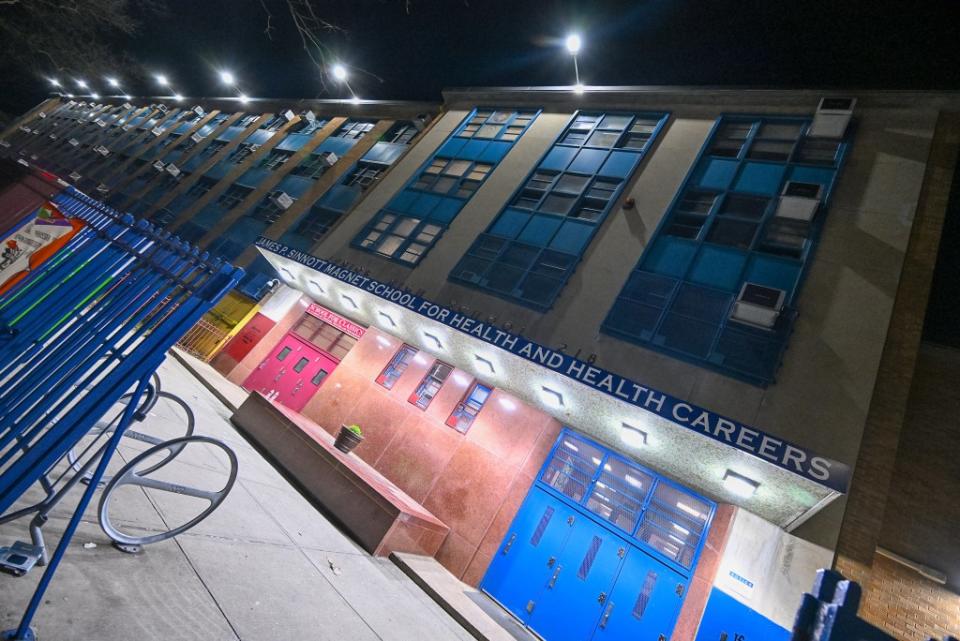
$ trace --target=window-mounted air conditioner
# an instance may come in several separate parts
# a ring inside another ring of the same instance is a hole
[[[842,138],[851,119],[856,102],[855,98],[826,97],[821,99],[816,112],[813,123],[808,132],[807,136],[837,139]]]
[[[47,116],[47,114],[45,112],[41,111],[36,115],[41,119],[45,119]]]
[[[199,105],[197,105],[193,107],[193,111],[197,116],[202,117],[205,115],[205,110]]]
[[[96,191],[100,193],[105,193],[109,192],[109,187],[105,184],[101,183],[97,186]]]
[[[289,122],[293,120],[296,116],[296,115],[292,110],[288,110],[283,113],[284,118]]]
[[[190,137],[191,140],[196,144],[198,144],[203,141],[205,137],[198,132],[194,132]]]
[[[70,138],[68,142],[71,146],[76,147],[80,144],[78,140],[74,138]]]
[[[151,132],[155,137],[159,137],[163,134],[163,130],[158,127],[156,127],[151,130]]]
[[[313,125],[316,121],[316,116],[312,110],[309,110],[304,113],[304,117],[307,122]]]
[[[54,133],[52,133],[47,137],[51,140],[57,140],[58,136]]]
[[[821,200],[822,186],[817,183],[810,183],[795,181],[788,181],[781,194],[775,214],[777,218],[808,222],[812,220],[818,209]]]
[[[168,113],[168,108],[166,105],[162,104],[157,104],[157,109],[161,112],[165,114]]]
[[[0,147],[6,148],[10,148],[12,146],[11,145],[8,141],[4,140],[0,140]]]
[[[765,329],[773,328],[782,310],[786,293],[784,290],[769,287],[746,281],[742,287],[731,313],[731,319],[740,322]]]
[[[19,158],[18,160],[17,158],[17,163],[29,168],[29,164],[25,159],[21,158]]]
[[[31,128],[24,125],[23,125],[19,127],[20,131],[27,133],[31,133]]]
[[[181,172],[175,164],[171,162],[166,165],[165,170],[167,173],[174,177],[178,177]]]
[[[77,182],[81,179],[81,175],[77,172],[73,172],[68,176],[73,182]]]
[[[340,159],[337,155],[331,152],[327,152],[323,157],[323,163],[328,167],[332,167]]]
[[[100,145],[93,150],[104,157],[108,156],[110,153],[109,149],[108,149],[104,146]]]
[[[152,166],[156,171],[161,172],[165,169],[165,164],[160,160],[156,160],[152,165]]]
[[[94,121],[96,125],[102,128],[107,126],[107,123],[102,119],[98,119]]]
[[[122,106],[123,109],[128,110],[132,109],[133,107],[129,102],[125,102]]]
[[[279,207],[285,210],[289,208],[295,201],[286,193],[282,191],[275,191],[270,194],[270,200]]]

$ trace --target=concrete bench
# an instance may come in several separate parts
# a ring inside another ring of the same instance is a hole
[[[288,477],[297,483],[307,496],[329,513],[368,552],[377,556],[388,556],[395,551],[434,556],[449,532],[450,528],[380,473],[354,454],[344,454],[334,447],[334,437],[317,424],[295,412],[273,402],[258,393],[251,393],[230,419],[247,438],[260,447],[266,457]]]

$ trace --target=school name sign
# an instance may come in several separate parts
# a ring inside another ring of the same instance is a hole
[[[844,464],[818,455],[807,449],[657,390],[564,353],[460,313],[424,298],[270,239],[260,237],[255,244],[258,248],[293,261],[480,340],[486,343],[554,371],[603,393],[654,413],[674,423],[766,461],[837,491],[846,492],[850,478],[850,468]]]

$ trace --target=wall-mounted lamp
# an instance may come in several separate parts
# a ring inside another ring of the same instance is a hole
[[[744,498],[749,498],[753,496],[760,484],[760,483],[729,469],[727,469],[723,479],[723,483],[726,490],[739,497]]]

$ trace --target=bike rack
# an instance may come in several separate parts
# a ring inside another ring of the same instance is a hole
[[[68,187],[53,200],[67,215],[81,219],[88,225],[60,250],[0,298],[0,523],[37,512],[29,527],[33,544],[16,543],[2,554],[9,567],[28,571],[36,562],[47,565],[17,628],[0,633],[0,639],[22,641],[36,638],[30,624],[84,513],[101,483],[116,448],[134,421],[142,418],[162,392],[152,380],[168,349],[242,278],[243,272],[168,234]],[[154,445],[110,479],[100,503],[100,525],[117,542],[123,535],[109,520],[109,496],[115,488],[128,484],[193,495],[211,502],[199,517],[204,518],[224,499],[236,476],[236,458],[226,446],[209,438],[190,434],[162,444],[136,431],[135,436]],[[192,441],[225,448],[233,466],[226,487],[213,493],[151,479],[149,473],[168,463]],[[48,560],[40,529],[47,517],[46,511],[83,480],[87,485],[56,549]],[[37,483],[47,495],[39,504],[9,512]],[[147,453],[168,452],[159,464],[138,470]],[[100,422],[118,402],[123,408],[105,427]],[[161,535],[173,536],[199,522],[199,518]],[[93,441],[80,446],[86,435]]]

